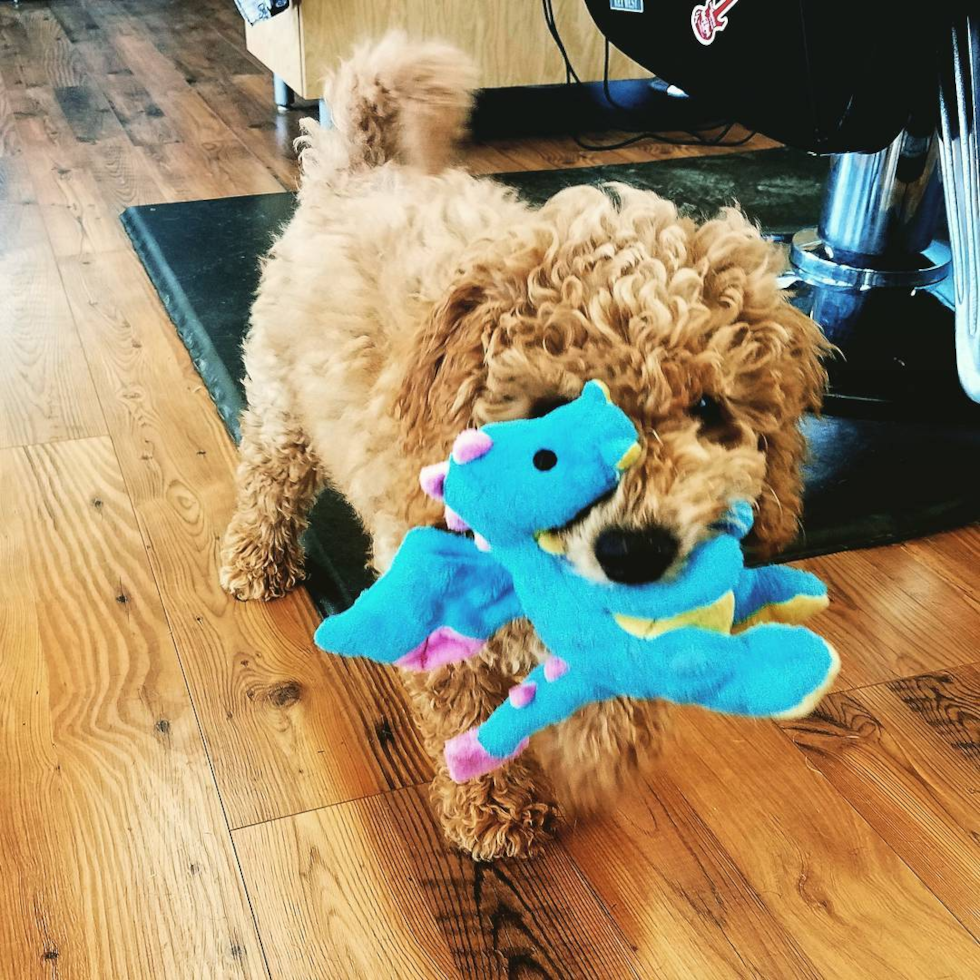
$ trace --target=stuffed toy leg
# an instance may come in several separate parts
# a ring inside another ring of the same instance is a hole
[[[658,637],[642,655],[620,664],[605,694],[605,699],[621,696],[643,699],[658,698],[678,704],[697,705],[728,714],[762,717],[791,718],[808,714],[830,686],[840,666],[837,654],[825,640],[803,627],[772,624],[756,626],[737,636],[693,628],[680,629]],[[521,753],[533,734],[568,717],[589,702],[603,699],[592,677],[581,676],[560,657],[552,657],[511,690],[506,701],[483,724],[446,742],[446,758],[451,778],[460,782],[486,773]],[[659,670],[650,670],[650,660],[658,662]]]

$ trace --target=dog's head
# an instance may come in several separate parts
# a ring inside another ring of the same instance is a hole
[[[463,264],[448,296],[434,311],[398,401],[410,447],[415,457],[444,453],[456,432],[469,425],[542,415],[577,397],[588,378],[600,378],[641,434],[642,456],[612,493],[559,530],[563,549],[583,575],[625,583],[649,582],[671,573],[736,498],[757,502],[755,544],[765,553],[786,544],[795,534],[800,505],[800,467],[804,446],[797,424],[803,411],[818,405],[826,379],[820,361],[828,346],[814,323],[791,306],[776,284],[783,258],[734,208],[701,225],[678,216],[674,206],[653,194],[615,184],[608,193],[584,186],[563,191],[505,237],[479,248]]]

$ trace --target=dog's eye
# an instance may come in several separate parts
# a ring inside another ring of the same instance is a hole
[[[726,421],[723,408],[717,400],[709,395],[703,395],[700,399],[691,406],[690,413],[695,418],[705,427],[712,427],[722,424]]]
[[[699,429],[702,436],[714,442],[729,446],[736,444],[740,441],[741,431],[723,404],[717,399],[709,395],[704,395],[689,408],[689,414],[699,422]]]
[[[534,401],[528,414],[528,418],[540,418],[554,410],[570,403],[571,399],[558,395],[550,395],[539,398]]]
[[[533,464],[538,471],[547,471],[552,469],[557,463],[557,457],[555,453],[548,449],[540,449],[535,454],[533,458]]]

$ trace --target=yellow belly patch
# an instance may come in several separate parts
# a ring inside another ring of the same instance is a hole
[[[541,549],[549,554],[558,555],[565,555],[565,549],[563,543],[557,534],[552,531],[538,531],[534,536],[536,542]]]
[[[687,627],[695,627],[723,633],[731,632],[735,604],[734,595],[730,590],[715,602],[665,619],[651,619],[619,614],[614,614],[614,618],[618,625],[627,632],[643,639],[654,639],[668,632]]]
[[[755,625],[767,623],[799,624],[827,608],[830,600],[827,595],[819,596],[799,595],[783,602],[770,604],[762,607],[750,616],[734,625],[732,629],[733,633],[739,633]]]
[[[630,447],[623,455],[616,464],[617,471],[624,471],[634,465],[641,455],[641,447],[638,442],[634,442]]]

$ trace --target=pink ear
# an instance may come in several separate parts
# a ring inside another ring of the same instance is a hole
[[[420,473],[419,480],[421,487],[427,496],[439,501],[444,500],[444,486],[449,466],[448,460],[423,467]]]
[[[454,442],[452,450],[452,458],[458,464],[466,464],[486,454],[492,447],[493,443],[491,438],[485,432],[475,429],[466,429],[457,436]]]

